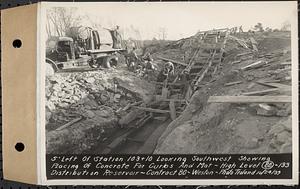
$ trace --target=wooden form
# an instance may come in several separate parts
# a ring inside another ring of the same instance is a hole
[[[211,59],[207,65],[207,67],[203,71],[200,76],[193,81],[194,82],[196,82],[194,84],[196,88],[197,86],[202,80],[205,76],[212,64],[214,55],[215,55],[215,50],[214,52]]]

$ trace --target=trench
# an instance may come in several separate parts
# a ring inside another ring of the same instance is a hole
[[[139,128],[119,128],[114,131],[112,135],[110,135],[106,141],[95,146],[90,150],[85,153],[108,154],[150,154],[157,153],[156,150],[162,144],[165,139],[172,131],[185,122],[193,122],[192,117],[198,115],[197,123],[199,126],[197,129],[213,128],[218,126],[222,121],[227,112],[230,108],[230,104],[217,103],[207,104],[208,97],[220,86],[237,77],[237,73],[229,71],[227,75],[216,78],[212,78],[213,82],[198,89],[192,96],[189,104],[177,118],[173,121],[170,117],[164,121],[160,121],[152,119]],[[225,58],[225,62],[229,61],[231,58],[230,54]],[[226,68],[229,70],[232,68]]]
[[[131,128],[122,128],[115,131],[109,138],[109,139],[102,143],[93,147],[93,148],[85,153],[108,154],[152,154],[154,151],[158,140],[161,135],[167,127],[170,120],[168,120],[161,122],[156,120],[152,120],[147,123],[139,129]]]

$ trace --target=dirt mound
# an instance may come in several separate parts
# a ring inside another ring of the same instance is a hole
[[[289,48],[290,50],[291,44],[291,39],[289,38],[270,37],[269,37],[265,38],[261,41],[260,42],[258,47],[260,50],[264,50],[268,52],[270,52],[276,50]]]
[[[248,92],[254,92],[264,90],[270,90],[270,88],[256,83],[262,81],[279,82],[288,87],[290,84],[290,65],[289,65],[291,54],[290,49],[290,38],[275,34],[259,34],[252,36],[258,41],[259,53],[254,53],[248,49],[243,48],[231,40],[227,44],[226,57],[219,70],[212,81],[203,83],[201,88],[195,92],[189,104],[182,114],[170,124],[160,138],[158,144],[154,153],[160,154],[179,153],[197,154],[218,153],[274,153],[291,152],[291,124],[290,120],[291,108],[289,103],[264,103],[260,104],[252,103],[230,105],[225,103],[207,103],[208,96],[212,96],[241,95]],[[266,61],[267,64],[247,70],[240,69],[259,61]],[[287,91],[274,91],[266,94],[275,95],[292,95]],[[225,85],[234,82],[237,84]],[[245,54],[240,56],[237,54]]]

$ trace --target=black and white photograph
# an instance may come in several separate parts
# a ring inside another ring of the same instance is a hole
[[[247,154],[251,155],[268,154],[287,154],[292,158],[294,133],[293,120],[296,115],[293,111],[292,89],[297,80],[292,73],[299,62],[294,62],[293,38],[292,33],[297,27],[294,22],[297,11],[293,3],[275,2],[177,2],[103,3],[75,4],[45,6],[45,21],[42,35],[45,40],[45,61],[45,129],[46,155],[101,155],[97,157],[125,155],[222,155]]]
[[[250,13],[257,8],[265,14],[250,14],[245,22],[242,14],[238,19],[235,14],[225,14],[233,8],[223,7],[224,14],[214,17],[219,7],[213,12],[203,12],[202,6],[165,4],[138,4],[119,4],[85,8],[75,7],[55,7],[47,9],[46,78],[46,121],[47,153],[69,153],[73,154],[87,153],[106,154],[110,153],[127,154],[177,154],[252,153],[292,153],[291,94],[291,31],[289,16],[284,7],[267,8],[255,6],[241,6]]]

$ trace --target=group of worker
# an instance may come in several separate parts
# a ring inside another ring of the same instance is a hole
[[[125,56],[126,58],[126,63],[129,70],[135,72],[143,72],[143,75],[146,75],[159,69],[157,67],[153,62],[153,59],[150,53],[145,53],[140,59],[136,53],[136,49],[134,46],[133,49]],[[170,77],[174,75],[174,70],[175,72],[174,66],[172,62],[166,62],[163,67],[164,68],[160,70],[157,81],[163,81]]]
[[[134,46],[133,49],[125,56],[126,60],[126,63],[129,70],[137,73],[138,72],[143,72],[143,75],[147,74],[156,70],[157,70],[156,66],[153,63],[153,59],[150,54],[151,53],[146,53],[145,55],[140,58],[138,56],[136,53],[136,49]]]

